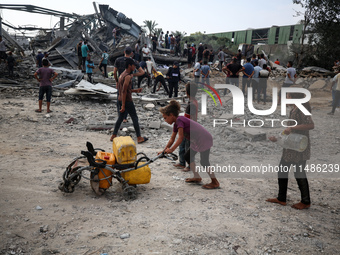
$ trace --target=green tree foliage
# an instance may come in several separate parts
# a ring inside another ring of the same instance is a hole
[[[155,33],[158,38],[159,36],[163,30],[160,28],[156,28],[154,29],[154,33]]]
[[[171,31],[171,34],[176,37],[178,34],[182,39],[187,33],[186,32],[182,32],[175,30],[177,31]]]
[[[183,38],[182,42],[187,41],[188,41],[188,44],[192,44],[193,42],[197,46],[201,43],[209,45],[213,48],[214,51],[216,51],[220,48],[223,48],[228,47],[229,49],[234,48],[232,43],[231,40],[225,37],[210,36],[202,33],[201,32],[197,32],[195,33],[190,35]]]
[[[148,29],[149,35],[152,34],[156,33],[155,32],[156,27],[158,24],[157,25],[156,21],[149,20],[145,20],[144,22],[143,20],[144,26],[145,27]]]
[[[334,61],[340,57],[340,49],[339,45],[340,39],[340,0],[293,0],[293,3],[297,4],[303,7],[304,11],[303,13],[299,12],[297,14],[304,17],[304,26],[305,24],[304,32],[310,32],[308,37],[309,41],[308,45],[305,47],[302,42],[299,52],[296,52],[298,61],[300,65],[317,65],[329,69],[332,67]]]

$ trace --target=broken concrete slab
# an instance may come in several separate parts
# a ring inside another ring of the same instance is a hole
[[[162,122],[161,125],[161,127],[167,129],[171,132],[173,131],[173,125],[171,125],[165,122]]]
[[[240,131],[245,135],[250,138],[252,142],[258,141],[262,141],[267,139],[266,133],[264,132],[259,128],[240,128]]]
[[[224,119],[229,120],[234,118],[234,115],[232,114],[224,113],[218,118],[220,119]]]
[[[78,85],[77,83],[76,88],[87,91],[99,93],[100,92],[111,93],[109,94],[117,93],[117,89],[111,87],[104,84],[99,83],[95,84],[95,85],[85,80],[82,80]]]
[[[155,107],[155,105],[151,103],[147,104],[143,106],[145,108],[143,109],[149,110],[153,110]]]
[[[161,126],[161,121],[150,121],[148,127],[149,125],[149,128],[155,129],[159,129]]]
[[[317,80],[317,81],[310,85],[308,89],[311,90],[315,90],[322,89],[327,86],[327,84],[325,80]]]

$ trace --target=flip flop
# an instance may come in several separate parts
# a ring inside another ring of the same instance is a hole
[[[110,138],[111,143],[112,142],[114,138],[118,137],[117,136],[113,136],[113,134]]]
[[[40,113],[42,112],[42,111],[38,109],[36,110],[34,111]]]
[[[54,111],[50,110],[48,111],[46,112],[49,113],[53,112]]]
[[[202,189],[210,189],[208,190],[215,189],[220,189],[220,186],[216,186],[218,187],[212,185],[211,182],[210,184],[206,184],[202,186]]]
[[[192,171],[189,169],[191,168],[186,167],[184,168],[180,171],[187,172]]]
[[[198,184],[201,183],[202,179],[200,178],[186,178],[185,181],[187,183],[194,183]]]
[[[148,138],[144,137],[143,138],[144,140],[140,142],[137,143],[140,144],[145,142],[149,140]]]
[[[175,164],[174,167],[180,168],[184,168],[186,167],[182,165],[178,163],[179,164]]]

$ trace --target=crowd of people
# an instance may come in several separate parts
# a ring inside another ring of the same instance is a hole
[[[166,146],[160,153],[172,153],[179,147],[180,161],[174,166],[180,168],[184,171],[192,171],[194,177],[184,180],[188,183],[201,183],[202,179],[195,166],[195,155],[199,153],[201,165],[207,169],[211,182],[201,187],[205,189],[217,189],[220,185],[214,173],[210,171],[210,150],[213,145],[213,139],[210,133],[201,125],[197,123],[198,103],[195,97],[198,89],[210,84],[211,72],[211,64],[214,60],[215,56],[212,50],[200,43],[197,50],[195,44],[190,45],[185,41],[182,54],[188,57],[188,68],[194,63],[193,73],[194,81],[185,85],[186,94],[189,100],[183,116],[178,116],[182,106],[176,101],[171,100],[169,105],[160,109],[161,114],[166,122],[173,125],[173,132]],[[152,87],[151,80],[155,80],[151,92],[159,91],[162,85],[169,98],[178,97],[179,85],[181,81],[180,63],[174,62],[165,74],[157,70],[151,57],[152,52],[158,47],[165,47],[175,54],[181,55],[180,42],[180,36],[175,37],[167,32],[163,38],[163,32],[159,36],[153,35],[152,40],[153,48],[151,49],[145,44],[143,48],[140,47],[140,40],[138,40],[134,48],[125,47],[124,56],[116,59],[114,65],[113,75],[116,82],[117,94],[117,109],[118,117],[110,141],[117,137],[122,122],[127,122],[127,114],[131,117],[136,134],[138,143],[145,143],[149,138],[141,136],[141,130],[139,126],[138,115],[132,99],[132,93],[142,93],[141,82],[146,78],[148,87]],[[267,80],[271,72],[268,62],[264,54],[253,56],[244,60],[240,50],[231,59],[221,48],[217,55],[219,63],[219,70],[226,75],[226,84],[232,84],[240,88],[240,79],[243,94],[247,96],[248,90],[252,86],[252,97],[254,101],[266,103]],[[310,157],[310,151],[309,130],[314,129],[314,124],[310,116],[306,116],[295,106],[290,113],[290,119],[295,120],[298,125],[283,130],[286,134],[295,133],[306,135],[309,141],[307,149],[303,152],[297,152],[284,148],[280,166],[285,167],[294,166],[298,169],[304,169],[306,162]],[[40,84],[39,93],[39,107],[35,112],[42,112],[43,99],[46,94],[47,101],[47,113],[52,112],[50,106],[52,91],[52,83],[58,74],[53,70],[52,65],[48,59],[48,52],[43,53],[39,49],[36,58],[36,65],[38,69],[34,75]],[[92,60],[88,44],[86,40],[78,42],[76,49],[78,56],[78,68],[86,73],[89,81],[93,82],[92,76],[95,66]],[[293,205],[294,209],[306,209],[310,207],[310,198],[308,182],[304,171],[298,171],[295,175],[301,194],[301,202]],[[286,205],[286,199],[288,179],[288,173],[279,171],[279,189],[278,198],[268,198],[268,202]],[[333,115],[336,107],[340,106],[340,74],[338,69],[337,74],[334,78],[331,89],[333,96],[332,110],[329,114]],[[293,86],[297,78],[297,73],[292,62],[288,60],[286,77],[282,87],[288,87]],[[9,71],[13,71],[14,59],[11,52],[7,53],[2,49],[6,48],[0,36],[0,62],[3,58],[9,67]],[[101,56],[98,68],[102,73],[104,77],[108,77],[107,68],[109,56],[105,50]],[[114,42],[119,41],[119,29],[113,29]],[[301,93],[289,93],[289,98],[301,98]],[[311,106],[307,102],[304,106],[311,112]],[[134,76],[137,80],[137,88],[134,88]],[[269,137],[271,141],[276,142],[276,137]],[[280,64],[278,58],[274,64]],[[339,61],[334,64],[340,66]]]

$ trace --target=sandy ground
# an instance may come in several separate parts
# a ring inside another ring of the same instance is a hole
[[[287,207],[265,203],[266,198],[276,196],[278,187],[276,178],[230,178],[226,175],[220,177],[221,189],[209,191],[203,190],[200,186],[185,184],[183,179],[191,175],[174,168],[169,160],[161,159],[151,165],[152,177],[150,184],[137,186],[138,198],[132,201],[123,200],[121,185],[117,181],[101,198],[94,194],[87,180],[82,179],[72,194],[64,194],[58,188],[65,166],[85,148],[86,141],[90,141],[96,146],[111,152],[111,145],[107,132],[86,131],[81,125],[65,124],[66,120],[82,112],[90,113],[100,115],[109,102],[83,102],[62,97],[55,98],[51,108],[53,112],[47,117],[45,113],[34,113],[38,103],[36,91],[23,92],[18,89],[2,90],[0,97],[0,117],[1,139],[0,156],[1,161],[0,174],[1,188],[0,211],[0,254],[113,254],[318,254],[340,254],[340,208],[339,203],[340,187],[338,178],[310,178],[312,205],[310,209],[301,211],[294,210],[289,206],[299,201],[299,191],[292,174],[289,184]],[[312,133],[314,151],[311,163],[339,163],[340,147],[339,129],[340,111],[331,117],[325,114],[330,110],[328,106],[330,98],[328,92],[321,92],[313,97],[314,108],[313,117],[317,129]],[[280,149],[275,149],[271,155],[241,154],[235,151],[215,156],[224,157],[232,164],[250,165],[265,161],[276,165],[281,157]],[[166,130],[162,137],[152,137],[148,143],[138,145],[138,151],[152,156],[164,146],[171,135]],[[270,141],[261,141],[254,146],[268,146]],[[207,175],[201,175],[207,183]]]

